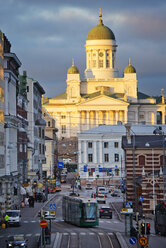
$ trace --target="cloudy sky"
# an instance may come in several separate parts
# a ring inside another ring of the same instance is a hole
[[[6,34],[12,45],[12,52],[16,53],[22,64],[20,71],[26,70],[29,76],[39,81],[45,90],[48,97],[52,97],[65,91],[66,85],[66,76],[67,70],[71,65],[73,56],[82,76],[84,76],[85,64],[85,42],[89,30],[98,24],[99,7],[102,9],[103,21],[105,25],[112,29],[115,35],[118,47],[117,52],[117,65],[121,77],[125,67],[128,63],[128,58],[131,57],[131,61],[137,71],[139,90],[150,95],[159,95],[162,87],[166,96],[166,0],[65,0],[0,0],[0,29]]]

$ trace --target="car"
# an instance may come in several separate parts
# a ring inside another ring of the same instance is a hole
[[[19,210],[7,210],[6,213],[9,217],[8,224],[9,225],[15,225],[20,226],[21,224],[21,211]]]
[[[108,206],[102,206],[99,211],[99,214],[100,218],[105,217],[110,217],[108,218],[112,219],[112,211],[110,207]]]
[[[96,194],[96,199],[98,203],[102,203],[105,204],[106,202],[106,198],[104,194],[100,193]]]
[[[6,240],[7,246],[5,247],[10,248],[14,248],[18,247],[18,248],[20,247],[25,248],[29,247],[27,245],[28,240],[25,239],[25,236],[20,234],[21,235],[15,235],[9,236],[8,240]]]
[[[116,197],[120,197],[120,191],[116,189],[111,193],[111,196]]]
[[[89,183],[87,183],[85,187],[86,190],[92,190],[92,185]]]

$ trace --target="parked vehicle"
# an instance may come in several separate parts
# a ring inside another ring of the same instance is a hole
[[[115,189],[111,194],[111,196],[116,197],[120,197],[120,191],[117,189]]]
[[[112,219],[112,211],[110,207],[108,206],[102,206],[99,211],[99,214],[100,218],[104,217],[108,217]]]
[[[15,225],[20,226],[21,224],[21,214],[20,210],[7,210],[6,213],[9,217],[8,224],[9,225]]]
[[[92,190],[92,186],[91,183],[87,183],[85,189],[88,190]]]
[[[155,217],[154,221],[155,231],[156,234],[166,235],[166,202],[161,202],[163,203],[158,204],[155,209]]]
[[[93,226],[97,226],[99,225],[98,206],[98,205],[95,199],[88,199],[68,196],[64,196],[62,202],[62,215],[65,222],[68,222],[78,226],[88,227]]]
[[[12,248],[10,247],[15,248],[17,247],[17,248],[21,247],[23,248],[27,248],[27,244],[28,240],[26,240],[24,235],[12,235],[14,236],[9,236],[8,240],[6,240],[7,246],[7,248]]]

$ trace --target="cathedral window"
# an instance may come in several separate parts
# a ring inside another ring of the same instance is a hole
[[[99,60],[99,68],[102,68],[103,66],[103,60]]]
[[[115,57],[113,52],[112,54],[112,65],[113,69],[115,65],[114,63],[115,61]]]
[[[64,134],[66,133],[66,125],[63,125],[61,126],[62,134]]]
[[[93,68],[96,67],[96,60],[94,60],[92,61],[93,65]]]
[[[61,119],[66,119],[66,117],[67,116],[63,115],[62,114]]]
[[[104,154],[104,162],[109,162],[109,154]]]
[[[109,68],[110,66],[110,62],[107,58],[106,63],[106,67]]]
[[[93,162],[93,154],[88,154],[88,162]]]

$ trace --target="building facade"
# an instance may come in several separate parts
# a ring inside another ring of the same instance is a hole
[[[83,184],[88,182],[102,184],[121,184],[121,179],[125,180],[126,176],[125,159],[125,154],[122,148],[122,138],[126,133],[126,127],[123,125],[101,125],[101,126],[82,132],[78,136],[78,165],[79,173],[81,180]],[[136,135],[152,135],[154,130],[159,126],[153,125],[133,125],[130,130]],[[164,132],[166,132],[166,127],[162,126]]]
[[[3,177],[5,176],[5,154],[4,156],[5,151],[4,149],[5,145],[4,128],[4,67],[3,62],[4,58],[3,53],[4,39],[3,34],[0,30],[0,219],[5,209],[5,205],[4,190],[4,181]]]
[[[136,69],[132,66],[130,58],[128,64],[124,71],[123,77],[118,77],[119,74],[116,62],[117,44],[114,34],[111,29],[104,25],[103,22],[101,13],[100,12],[98,25],[90,30],[87,36],[85,45],[86,53],[86,62],[85,77],[80,80],[80,74],[78,69],[73,62],[72,66],[67,70],[66,90],[65,92],[52,98],[45,98],[44,102],[44,106],[52,117],[56,120],[56,124],[59,131],[58,134],[58,138],[67,138],[76,137],[78,133],[98,126],[102,124],[109,125],[113,125],[129,123],[136,125],[139,124],[165,124],[165,101],[162,89],[161,96],[156,99],[137,91],[137,76]]]
[[[19,78],[19,84],[17,90],[17,118],[19,119],[18,130],[17,135],[18,133],[18,138],[17,136],[18,142],[17,146],[18,154],[18,163],[19,171],[21,175],[20,182],[23,184],[27,182],[28,176],[28,163],[27,154],[28,136],[27,138],[28,126],[27,113],[28,109],[27,90],[27,86],[26,71],[23,71],[23,75],[20,75]]]
[[[39,83],[35,80],[27,77],[27,88],[28,110],[28,137],[29,141],[28,146],[28,177],[33,181],[42,181],[42,166],[45,162],[46,161],[45,156],[45,127],[46,123],[44,119],[42,119],[42,96],[45,92],[44,90]]]
[[[57,167],[58,161],[58,141],[56,133],[58,132],[58,130],[55,125],[56,124],[55,121],[48,113],[45,109],[46,108],[42,108],[42,114],[43,118],[46,122],[45,133],[45,152],[46,162],[47,163],[43,164],[43,173],[45,178],[49,178],[48,177],[52,178],[56,178],[56,174],[58,173]]]
[[[128,134],[122,138],[122,146],[125,152],[126,181],[126,202],[132,202],[134,207],[136,210],[145,214],[150,214],[154,213],[155,207],[158,203],[162,202],[164,197],[164,180],[163,173],[165,166],[165,135],[146,135],[142,136],[132,135]]]

